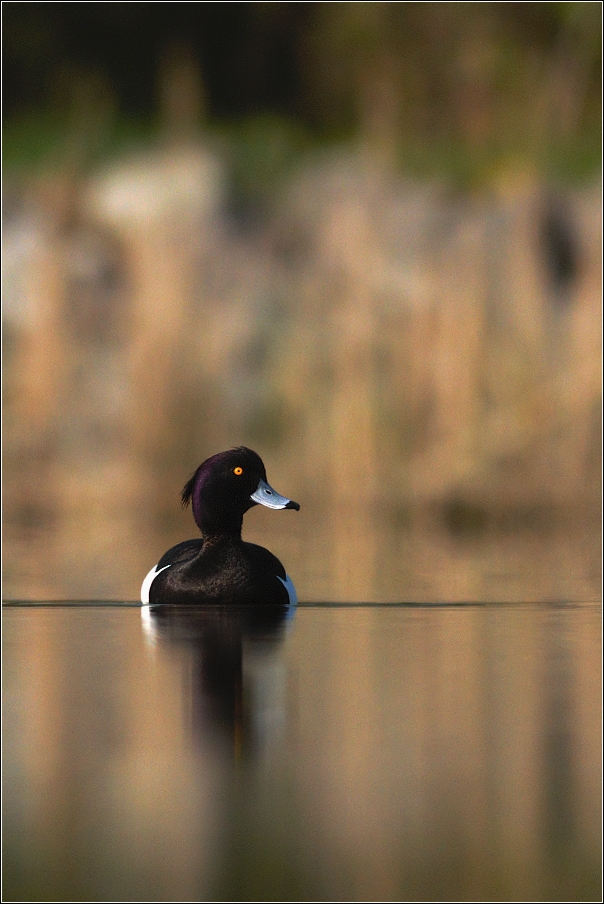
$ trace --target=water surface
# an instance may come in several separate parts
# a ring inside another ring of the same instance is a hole
[[[592,604],[475,605],[301,606],[295,613],[144,610],[132,605],[4,607],[4,900],[600,900],[600,609]]]

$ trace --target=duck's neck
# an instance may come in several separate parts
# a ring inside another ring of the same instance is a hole
[[[202,551],[206,551],[211,548],[227,546],[234,544],[239,544],[241,541],[241,533],[226,533],[223,531],[219,533],[218,532],[206,533],[203,534],[203,546]]]
[[[206,543],[222,539],[228,539],[232,541],[241,540],[241,534],[244,511],[240,507],[227,503],[220,493],[204,486],[204,482],[198,481],[193,491],[191,500],[194,519]]]
[[[223,515],[218,519],[213,519],[202,514],[201,517],[195,519],[203,537],[205,546],[214,545],[220,542],[237,542],[241,540],[243,515],[233,515],[227,518]]]

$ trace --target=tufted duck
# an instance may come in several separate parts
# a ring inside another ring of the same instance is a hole
[[[243,514],[257,503],[275,509],[300,509],[299,504],[278,494],[267,482],[264,464],[256,453],[244,446],[212,456],[201,464],[183,489],[182,500],[184,507],[191,502],[193,515],[203,537],[182,542],[167,551],[146,576],[141,587],[142,604],[260,605],[265,604],[293,605],[296,601],[295,588],[280,561],[264,547],[242,541],[241,535]]]

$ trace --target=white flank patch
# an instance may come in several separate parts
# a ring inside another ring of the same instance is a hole
[[[297,605],[297,595],[294,584],[290,577],[286,575],[286,580],[277,575],[277,577],[285,587],[288,593],[290,605]]]
[[[155,566],[149,571],[144,580],[141,587],[141,601],[143,605],[149,605],[149,595],[152,582],[159,573],[169,567],[171,565],[166,565],[159,569]]]

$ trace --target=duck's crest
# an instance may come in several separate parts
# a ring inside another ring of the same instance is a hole
[[[183,508],[185,508],[190,504],[197,476],[203,465],[200,465],[185,485],[182,491],[181,500]]]

